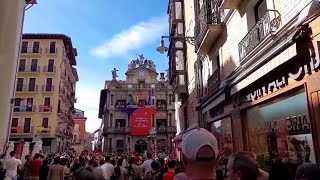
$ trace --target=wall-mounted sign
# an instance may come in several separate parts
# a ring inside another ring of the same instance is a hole
[[[320,60],[315,58],[311,58],[311,60],[309,63],[305,64],[299,68],[297,72],[291,72],[284,76],[273,81],[250,93],[245,96],[245,102],[248,102],[256,100],[265,96],[282,88],[290,84],[290,80],[299,81],[303,79],[306,74],[312,74],[312,72],[316,71],[319,69],[320,65]]]

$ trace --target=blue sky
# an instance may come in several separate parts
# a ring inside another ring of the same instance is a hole
[[[164,72],[168,65],[167,57],[154,50],[159,45],[160,35],[167,35],[168,27],[168,23],[167,8],[168,0],[67,0],[38,0],[38,5],[34,6],[26,12],[24,27],[24,33],[62,33],[72,37],[73,45],[78,49],[77,67],[80,80],[77,84],[77,88],[76,92],[78,100],[76,107],[84,110],[87,117],[87,131],[92,132],[98,128],[101,121],[97,118],[98,114],[99,94],[104,85],[104,81],[111,79],[111,70],[115,67],[119,70],[118,75],[118,79],[125,79],[125,72],[130,61],[137,58],[137,54],[143,54],[148,59],[153,60],[156,64],[158,72]]]

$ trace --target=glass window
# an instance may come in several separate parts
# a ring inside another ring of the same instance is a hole
[[[216,121],[212,123],[210,129],[213,134],[217,139],[219,147],[219,153],[221,156],[222,157],[220,162],[218,163],[221,165],[226,165],[227,163],[228,157],[232,154],[233,150],[232,131],[231,117],[229,116],[217,121]]]
[[[268,168],[273,159],[284,158],[288,158],[302,162],[311,162],[315,163],[315,158],[310,127],[310,124],[307,107],[307,100],[304,92],[299,91],[299,92],[283,98],[274,100],[269,103],[254,107],[250,109],[246,112],[247,126],[248,130],[247,135],[249,142],[249,149],[256,157],[261,168],[266,169]]]

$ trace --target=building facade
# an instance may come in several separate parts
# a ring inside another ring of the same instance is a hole
[[[88,138],[86,130],[86,124],[87,116],[86,118],[83,111],[75,108],[73,113],[72,116],[73,119],[75,124],[74,126],[73,133],[73,137],[72,146],[71,146],[77,153],[81,153],[82,151],[86,149],[86,144],[88,140]]]
[[[75,69],[77,52],[73,47],[70,37],[60,34],[23,34],[18,68],[17,81],[15,89],[15,96],[13,104],[13,113],[11,119],[10,141],[18,141],[22,138],[26,141],[31,142],[37,140],[43,140],[43,152],[54,152],[62,150],[69,146],[73,138],[73,132],[74,122],[72,116],[74,109],[74,104],[76,100],[75,94],[76,82],[79,81],[76,68]]]
[[[104,150],[108,152],[125,151],[142,153],[146,151],[153,152],[169,153],[175,151],[171,142],[176,132],[176,127],[174,105],[174,98],[171,87],[165,79],[164,73],[160,73],[160,78],[157,79],[158,74],[153,61],[145,59],[142,54],[138,59],[131,62],[126,73],[126,80],[117,80],[117,70],[113,69],[113,79],[105,82],[105,89],[101,91],[99,113],[99,117],[103,119]]]
[[[220,147],[220,152],[226,157],[231,153],[245,150],[254,153],[262,169],[268,169],[273,159],[289,157],[304,162],[316,162],[320,161],[319,139],[320,127],[318,122],[319,114],[319,67],[320,63],[319,56],[319,34],[320,28],[319,19],[320,2],[313,0],[256,0],[240,1],[226,0],[222,1],[216,0],[194,0],[184,11],[194,11],[184,13],[190,20],[187,24],[194,24],[194,50],[197,55],[195,66],[196,89],[198,96],[198,104],[196,108],[200,115],[200,122],[217,137]]]
[[[2,0],[0,3],[0,44],[0,60],[1,58],[0,71],[1,72],[0,81],[2,86],[0,89],[0,100],[1,104],[0,115],[1,122],[0,137],[0,153],[4,152],[8,138],[10,130],[10,117],[12,109],[11,108],[11,102],[14,97],[14,93],[15,79],[18,61],[21,36],[22,31],[23,27],[23,23],[25,8],[29,9],[33,5],[36,3],[36,0]]]

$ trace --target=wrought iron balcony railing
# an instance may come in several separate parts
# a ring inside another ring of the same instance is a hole
[[[215,90],[215,89],[219,87],[221,81],[220,80],[220,71],[218,68],[209,78],[207,81],[208,93],[209,94]]]
[[[40,66],[21,66],[20,64],[18,71],[19,69],[19,73],[39,73],[40,71]]]
[[[16,89],[16,91],[21,92],[38,92],[38,85],[32,84],[29,85],[17,84]]]
[[[38,47],[21,47],[21,48],[20,52],[24,54],[30,53],[31,54],[41,54],[42,52],[42,48]]]
[[[212,32],[209,34],[213,35],[216,34],[217,37],[218,33],[216,33],[215,34],[216,28],[221,29],[220,25],[223,23],[224,17],[224,12],[222,8],[220,6],[222,1],[220,0],[204,0],[200,10],[199,16],[196,19],[194,31],[195,39],[195,50],[197,53],[199,49],[208,34],[207,32],[212,28]],[[213,41],[210,37],[209,40]],[[211,28],[210,25],[214,25]]]
[[[56,71],[56,66],[44,66],[43,68],[43,72],[55,73]]]
[[[264,40],[267,36],[274,32],[280,27],[281,21],[281,16],[279,12],[275,10],[268,10],[265,14],[253,27],[240,42],[238,45],[239,51],[239,56],[240,60],[244,59],[248,54],[258,46],[260,42]]]

